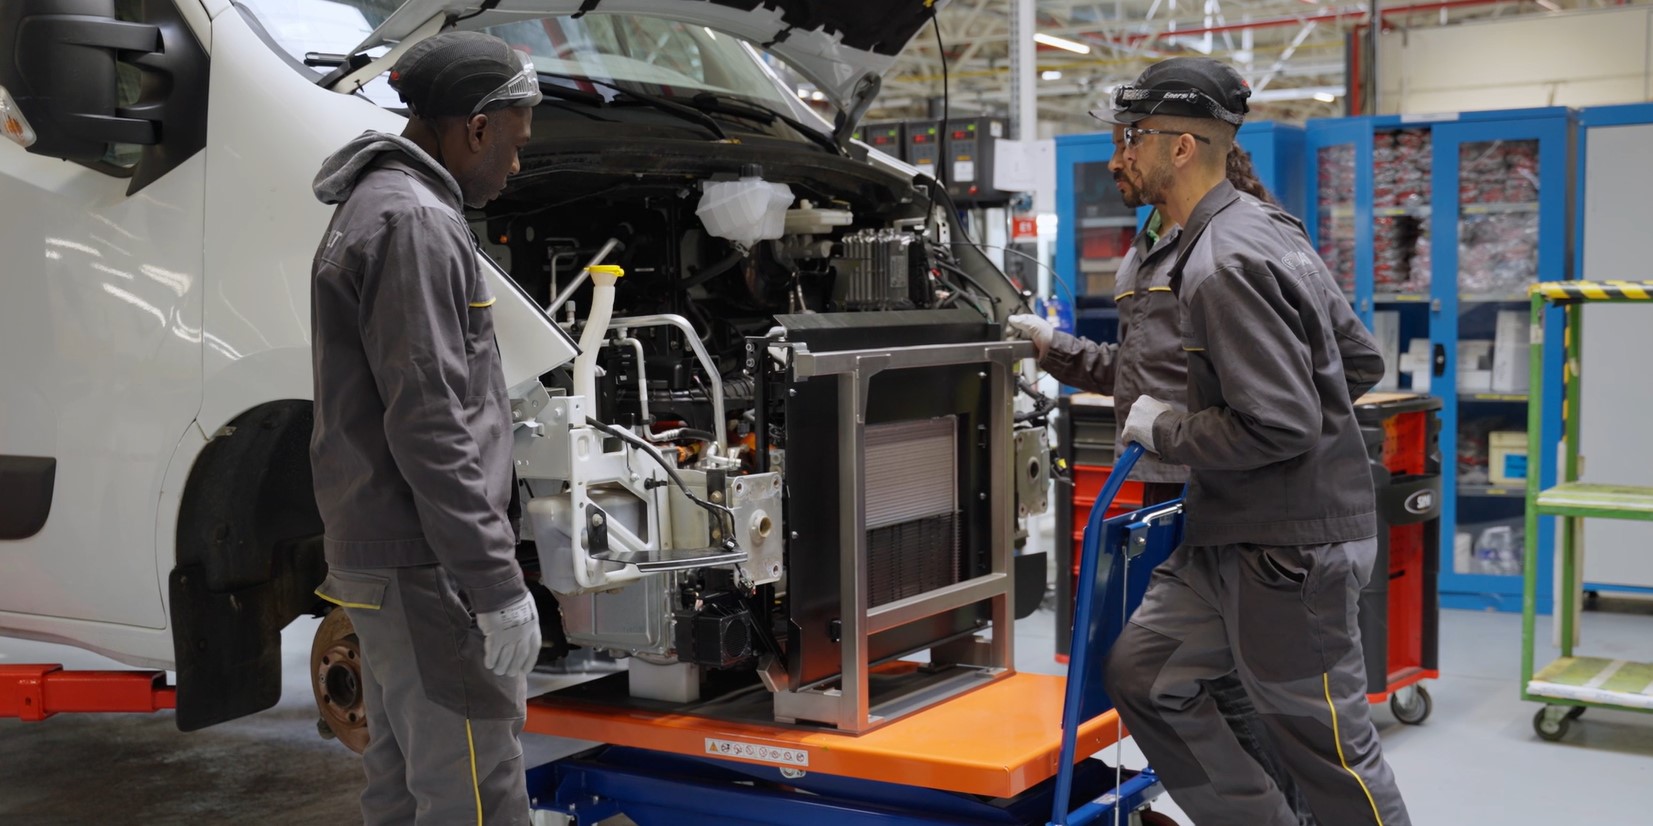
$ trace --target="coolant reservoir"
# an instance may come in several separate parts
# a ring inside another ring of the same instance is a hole
[[[695,212],[710,234],[748,248],[759,241],[779,239],[784,235],[787,209],[794,199],[788,185],[767,182],[750,173],[735,181],[708,181],[703,183],[703,195]]]

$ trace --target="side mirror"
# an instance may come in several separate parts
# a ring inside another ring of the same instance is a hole
[[[34,131],[36,140],[27,147],[31,152],[81,163],[117,176],[130,176],[126,194],[134,194],[187,161],[206,146],[209,56],[173,0],[134,0],[126,4],[138,22],[116,20],[116,0],[0,0],[0,83]],[[113,145],[142,148],[136,167],[115,166],[102,161]],[[119,70],[137,70],[137,99],[122,107]]]
[[[28,152],[91,164],[103,158],[111,142],[152,146],[160,139],[156,121],[126,116],[118,110],[117,52],[148,54],[161,50],[161,32],[157,26],[115,20],[115,0],[17,0],[0,4],[0,50],[10,51],[10,59],[0,62],[0,85],[7,89],[36,134]]]

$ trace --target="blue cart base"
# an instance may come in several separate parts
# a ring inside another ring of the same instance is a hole
[[[1049,821],[1056,785],[1054,777],[1011,799],[994,799],[899,784],[862,780],[788,769],[615,746],[605,746],[528,770],[528,785],[536,826],[589,826],[622,814],[640,826],[862,826],[900,824],[1041,826]],[[1098,759],[1080,761],[1074,770],[1069,823],[1111,823],[1118,807],[1122,824],[1132,822],[1125,813],[1139,811],[1163,791],[1152,771],[1123,772],[1124,781],[1115,790],[1116,770]]]

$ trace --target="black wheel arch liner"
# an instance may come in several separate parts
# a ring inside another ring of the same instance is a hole
[[[322,604],[312,591],[326,574],[321,542],[322,524],[314,499],[308,449],[313,419],[310,401],[280,399],[249,409],[216,433],[196,459],[186,484],[178,520],[175,566],[169,577],[170,615],[177,671],[177,726],[187,732],[270,708],[279,700],[281,689],[281,630],[298,616],[320,612]]]

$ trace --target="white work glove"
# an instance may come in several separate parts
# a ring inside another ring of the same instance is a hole
[[[1128,445],[1134,442],[1141,445],[1145,450],[1157,453],[1153,434],[1154,424],[1160,416],[1171,410],[1170,404],[1145,395],[1139,397],[1133,402],[1120,438],[1121,443]]]
[[[540,651],[542,640],[538,614],[532,596],[526,592],[520,599],[498,610],[476,613],[477,624],[485,637],[484,655],[486,667],[499,677],[516,677],[525,675],[533,669]]]
[[[1048,320],[1038,315],[1030,314],[1015,314],[1008,317],[1006,322],[1007,330],[1022,338],[1033,342],[1039,359],[1043,359],[1053,339],[1054,327]]]

